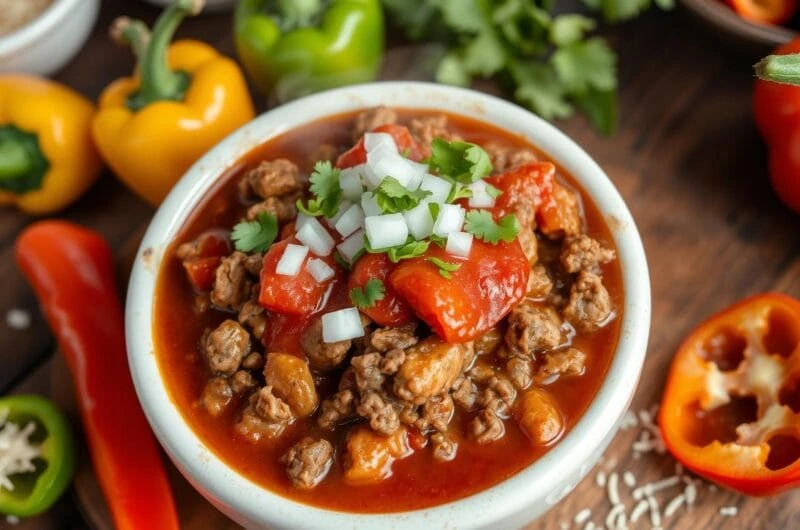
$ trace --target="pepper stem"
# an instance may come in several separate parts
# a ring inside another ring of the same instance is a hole
[[[49,167],[49,163],[44,157],[38,143],[38,139],[35,134],[25,132],[12,125],[0,126],[0,190],[22,193],[39,188]]]
[[[168,47],[177,28],[185,17],[195,15],[201,11],[205,0],[175,0],[161,14],[156,21],[149,39],[138,52],[139,58],[140,89],[128,98],[127,105],[131,110],[138,110],[150,103],[161,100],[181,100],[191,81],[187,73],[170,69],[167,60]],[[132,41],[131,45],[136,53],[136,46]]]
[[[796,85],[800,86],[800,54],[788,54],[786,55],[769,55],[754,65],[756,76],[761,79],[783,84]]]
[[[14,180],[26,174],[33,168],[34,164],[33,160],[28,151],[19,141],[9,138],[5,138],[0,141],[0,181],[5,181]]]
[[[322,10],[324,6],[323,0],[279,0],[278,5],[283,21],[281,25],[284,31],[288,31],[300,27],[308,27],[314,25],[314,20]]]
[[[150,40],[150,32],[145,23],[140,20],[133,20],[125,16],[114,19],[110,31],[111,38],[117,43],[131,48],[137,60],[141,60],[147,49],[148,44]]]

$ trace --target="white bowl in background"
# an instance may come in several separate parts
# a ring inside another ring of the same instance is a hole
[[[97,19],[100,4],[99,0],[55,0],[52,4],[36,18],[13,32],[0,38],[0,72],[23,72],[47,76],[56,72],[74,57],[86,41]]]
[[[203,496],[236,522],[248,528],[336,528],[359,529],[517,528],[538,517],[572,490],[598,460],[614,436],[634,394],[645,356],[650,323],[650,288],[646,258],[636,226],[622,198],[600,167],[574,142],[550,124],[516,105],[476,91],[426,83],[388,82],[347,87],[306,97],[267,112],[234,132],[193,165],[168,195],[152,220],[138,252],[128,290],[126,309],[126,333],[130,368],[139,399],[156,436],[180,471]],[[166,248],[220,175],[251,149],[288,130],[331,115],[378,105],[439,110],[486,121],[527,138],[571,174],[597,205],[611,229],[622,271],[624,298],[620,338],[612,363],[595,399],[571,431],[540,459],[510,478],[480,493],[446,504],[420,510],[387,514],[358,514],[320,509],[285,498],[250,481],[224,462],[198,438],[170,398],[153,353],[153,307],[156,279]]]

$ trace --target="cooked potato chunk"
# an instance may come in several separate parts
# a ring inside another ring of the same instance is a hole
[[[560,436],[564,429],[562,414],[550,394],[539,388],[533,388],[523,393],[518,401],[518,406],[515,416],[521,428],[533,443],[539,445],[545,445],[554,441]]]
[[[272,385],[274,393],[288,404],[297,417],[301,418],[310,416],[318,406],[319,400],[311,373],[305,361],[293,355],[284,353],[270,353],[267,357],[267,361],[264,370],[266,385]]]
[[[414,404],[422,404],[434,397],[448,390],[453,384],[462,371],[465,357],[473,353],[473,343],[455,344],[444,343],[439,337],[430,336],[416,345],[406,349],[406,358],[395,378],[394,391],[401,398]]]
[[[392,475],[392,464],[397,460],[407,457],[413,452],[409,447],[406,428],[402,426],[389,436],[384,436],[377,433],[365,425],[353,428],[348,437],[347,444],[347,461],[344,477],[347,482],[354,484],[361,484],[374,483],[387,478]]]

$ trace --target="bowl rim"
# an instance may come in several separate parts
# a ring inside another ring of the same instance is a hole
[[[4,36],[0,37],[0,56],[9,55],[27,47],[39,39],[56,26],[61,21],[69,15],[73,7],[79,5],[82,0],[54,0],[49,6],[34,19],[8,34]]]
[[[466,89],[428,83],[400,81],[356,85],[308,96],[266,112],[228,136],[197,161],[176,185],[156,213],[147,230],[134,263],[126,303],[126,335],[130,367],[137,394],[153,431],[177,467],[199,492],[234,520],[245,525],[254,522],[279,526],[374,528],[483,527],[510,517],[533,503],[552,505],[569,492],[591,468],[617,428],[633,396],[645,357],[650,325],[650,284],[644,249],[631,214],[610,179],[587,153],[551,124],[520,107],[491,95]],[[219,176],[252,148],[288,130],[331,115],[379,104],[405,108],[440,110],[473,117],[521,135],[569,172],[595,203],[611,229],[621,264],[624,295],[624,307],[618,345],[604,380],[593,401],[569,433],[539,459],[515,475],[486,490],[452,502],[420,510],[380,514],[365,514],[335,511],[300,503],[257,485],[228,466],[199,439],[170,398],[155,358],[152,336],[153,292],[163,253],[196,204]],[[558,492],[544,489],[542,484],[562,484]],[[573,478],[564,486],[565,477]]]

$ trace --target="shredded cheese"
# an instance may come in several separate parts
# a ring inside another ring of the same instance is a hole
[[[5,489],[9,491],[14,491],[14,483],[9,479],[11,475],[35,471],[35,466],[33,461],[41,455],[39,447],[31,444],[29,438],[36,428],[34,423],[30,422],[22,428],[17,424],[7,421],[8,411],[0,411],[0,490]]]

